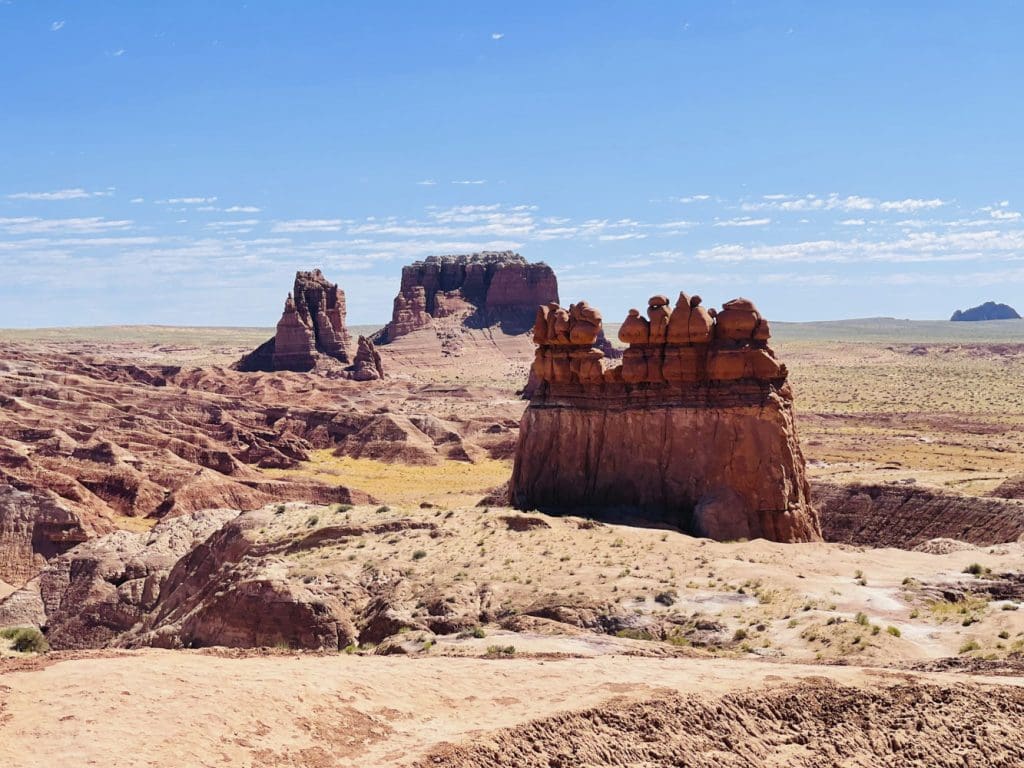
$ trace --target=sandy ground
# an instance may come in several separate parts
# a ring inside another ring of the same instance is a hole
[[[606,701],[646,697],[668,691],[707,696],[738,689],[825,677],[848,685],[876,687],[905,680],[906,674],[856,667],[821,667],[729,660],[651,659],[611,656],[589,659],[476,659],[278,655],[230,659],[204,653],[149,650],[112,656],[94,655],[52,664],[41,670],[0,673],[0,762],[18,766],[30,755],[33,764],[48,766],[94,765],[101,766],[406,766],[439,743],[462,741],[558,712],[592,707]],[[948,684],[952,679],[1004,685],[1022,685],[1022,680],[932,673],[913,677]]]

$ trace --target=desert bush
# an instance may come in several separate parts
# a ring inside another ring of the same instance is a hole
[[[674,605],[677,599],[678,595],[674,590],[666,590],[655,595],[654,600],[659,603],[668,607]]]
[[[426,550],[418,549],[412,553],[412,560],[419,560],[425,558],[427,554]]]
[[[895,637],[901,637],[901,632],[899,628],[891,625],[887,627],[887,633]]]
[[[964,654],[977,650],[981,647],[978,642],[974,640],[966,641],[959,649],[959,654]]]
[[[13,641],[11,646],[14,651],[21,653],[45,653],[49,650],[49,646],[43,634],[37,629],[33,627],[24,627],[20,628],[12,628],[0,631],[0,637]]]
[[[513,645],[504,646],[496,645],[490,645],[487,649],[487,656],[511,656],[515,654],[516,650]]]

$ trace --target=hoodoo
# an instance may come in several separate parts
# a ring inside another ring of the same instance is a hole
[[[618,510],[675,525],[687,532],[721,540],[758,537],[785,542],[820,540],[820,524],[809,500],[809,488],[794,423],[793,400],[785,369],[768,346],[769,326],[751,301],[742,298],[727,302],[719,312],[703,308],[700,297],[680,294],[674,309],[666,296],[650,297],[646,318],[633,308],[620,327],[619,340],[629,345],[620,365],[608,366],[603,351],[594,347],[602,328],[601,314],[583,301],[566,309],[550,302],[535,312],[534,342],[538,345],[532,374],[539,383],[522,420],[510,489],[511,501],[517,508],[555,511]]]

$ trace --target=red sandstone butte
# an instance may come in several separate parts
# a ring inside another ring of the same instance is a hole
[[[403,268],[400,290],[394,302],[392,319],[379,335],[378,342],[386,343],[418,330],[431,327],[436,319],[456,317],[471,327],[500,326],[508,333],[520,333],[529,329],[537,305],[558,301],[557,279],[552,269],[544,263],[530,263],[517,253],[507,251],[431,257]]]
[[[601,314],[584,302],[565,309],[551,302],[537,310],[533,335],[538,348],[531,376],[538,382],[522,420],[509,492],[513,506],[550,511],[618,511],[675,525],[686,532],[720,540],[762,538],[785,542],[821,540],[819,518],[810,503],[810,491],[794,422],[793,399],[785,368],[767,345],[771,330],[751,301],[741,298],[726,303],[720,312],[704,310],[700,298],[680,294],[674,310],[664,295],[650,298],[646,317],[632,309],[620,328],[619,339],[628,344],[621,365],[609,366],[601,350],[593,346],[601,331]]]

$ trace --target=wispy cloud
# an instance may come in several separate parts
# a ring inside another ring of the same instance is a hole
[[[0,218],[0,230],[9,234],[25,234],[48,233],[65,231],[70,232],[101,232],[113,230],[125,230],[131,228],[133,222],[129,220],[111,220],[100,217],[45,219],[37,217],[16,217],[14,218]]]
[[[194,196],[190,197],[180,197],[154,201],[156,204],[187,205],[194,205],[207,204],[215,202],[219,199],[215,196],[209,197],[203,197]]]
[[[278,233],[326,232],[340,231],[344,222],[340,219],[296,219],[276,222],[272,227],[272,231]]]
[[[813,194],[797,197],[785,195],[765,195],[758,201],[749,201],[741,204],[741,209],[747,211],[774,210],[786,212],[830,211],[854,212],[879,210],[889,212],[912,213],[942,207],[948,202],[938,198],[926,199],[909,199],[886,201],[858,195],[841,196],[835,192],[823,197]]]
[[[241,206],[235,205],[224,209],[225,212],[232,213],[256,213],[261,211],[261,208],[249,205]]]
[[[80,188],[70,188],[46,192],[23,192],[8,194],[6,197],[10,199],[18,199],[40,201],[56,201],[78,199],[82,199],[94,197],[107,197],[113,194],[112,190],[98,191],[90,191]]]
[[[713,226],[718,227],[749,227],[764,226],[771,223],[771,218],[766,218],[741,217],[725,220],[719,220],[714,222]]]
[[[56,32],[62,29],[65,25],[65,20],[59,20],[51,23],[50,28],[51,32]]]
[[[692,195],[679,197],[670,197],[669,200],[675,202],[686,204],[697,202],[703,202],[709,200],[711,196],[707,194],[696,194]]]
[[[431,179],[426,179],[417,182],[416,181],[417,185],[424,186],[435,186],[437,182]]]
[[[496,32],[491,34],[491,39],[496,41],[499,40],[503,39],[505,37],[504,33],[503,33]]]
[[[454,180],[450,183],[457,185],[482,185],[486,183],[486,180]]]

